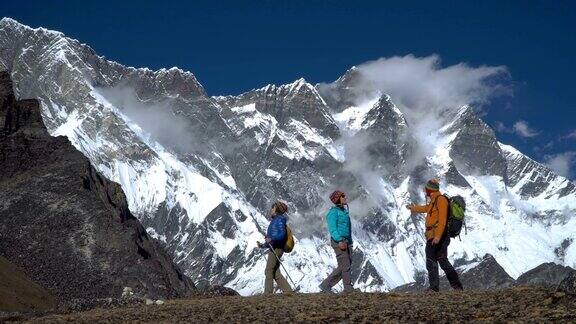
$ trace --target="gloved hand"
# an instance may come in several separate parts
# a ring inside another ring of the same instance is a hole
[[[345,241],[340,241],[338,244],[339,249],[343,251],[346,251],[348,247],[348,243]]]

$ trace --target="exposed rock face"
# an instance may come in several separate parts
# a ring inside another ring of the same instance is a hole
[[[566,277],[561,281],[558,287],[558,290],[566,293],[572,295],[576,295],[576,272],[572,272]]]
[[[570,267],[557,264],[553,263],[544,263],[533,269],[528,271],[517,278],[515,285],[537,285],[557,287],[560,282],[565,278],[572,274],[576,273],[576,271]]]
[[[462,271],[461,280],[464,284],[466,289],[500,289],[509,287],[513,285],[514,280],[491,255],[486,255],[478,264],[471,269]],[[444,286],[448,289],[447,285]]]
[[[453,142],[450,154],[459,170],[465,173],[472,173],[484,175],[494,175],[501,176],[506,182],[507,172],[507,164],[494,132],[489,126],[476,116],[472,109],[466,109],[453,127],[460,130]]]
[[[169,298],[186,296],[194,291],[194,285],[146,232],[140,223],[129,211],[124,193],[119,185],[102,177],[82,154],[74,148],[66,137],[50,137],[42,121],[39,102],[35,100],[16,100],[12,92],[12,85],[9,73],[0,71],[0,121],[2,125],[0,136],[0,254],[22,268],[31,279],[43,286],[62,300],[120,297],[124,287],[131,287],[135,293],[153,298]]]

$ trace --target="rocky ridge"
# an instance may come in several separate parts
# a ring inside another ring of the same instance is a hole
[[[125,287],[130,287],[136,295],[162,299],[188,296],[195,291],[194,285],[142,226],[129,210],[124,193],[119,185],[108,180],[92,167],[89,161],[71,145],[66,137],[51,137],[44,126],[38,101],[33,99],[16,100],[12,92],[12,84],[9,73],[0,71],[0,123],[3,127],[0,138],[0,254],[24,270],[27,276],[53,294],[61,301],[102,299],[111,297],[120,298]]]

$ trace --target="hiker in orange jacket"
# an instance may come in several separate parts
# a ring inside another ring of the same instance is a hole
[[[449,261],[447,249],[450,242],[450,238],[447,234],[446,227],[448,216],[449,200],[439,192],[439,182],[435,179],[428,181],[425,187],[426,198],[429,203],[425,205],[417,205],[413,204],[406,206],[412,213],[427,213],[425,223],[426,229],[425,236],[427,241],[426,246],[426,266],[428,273],[430,290],[435,291],[439,291],[439,284],[438,263],[445,273],[451,287],[457,290],[462,290],[463,288],[457,273]]]

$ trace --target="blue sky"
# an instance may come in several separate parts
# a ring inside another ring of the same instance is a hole
[[[498,97],[484,108],[486,121],[497,130],[499,139],[518,148],[537,160],[548,163],[562,173],[576,180],[576,100],[574,96],[574,78],[576,71],[576,1],[440,1],[432,5],[423,1],[213,1],[100,1],[87,3],[78,1],[4,1],[0,4],[0,15],[14,18],[20,22],[34,27],[41,26],[59,31],[90,45],[99,54],[126,65],[155,69],[176,66],[193,72],[211,95],[236,94],[271,83],[282,84],[303,77],[312,83],[333,81],[352,66],[383,57],[414,55],[421,58],[436,54],[441,58],[443,67],[465,62],[472,66],[507,66],[509,76],[506,85],[512,89],[512,94]]]

